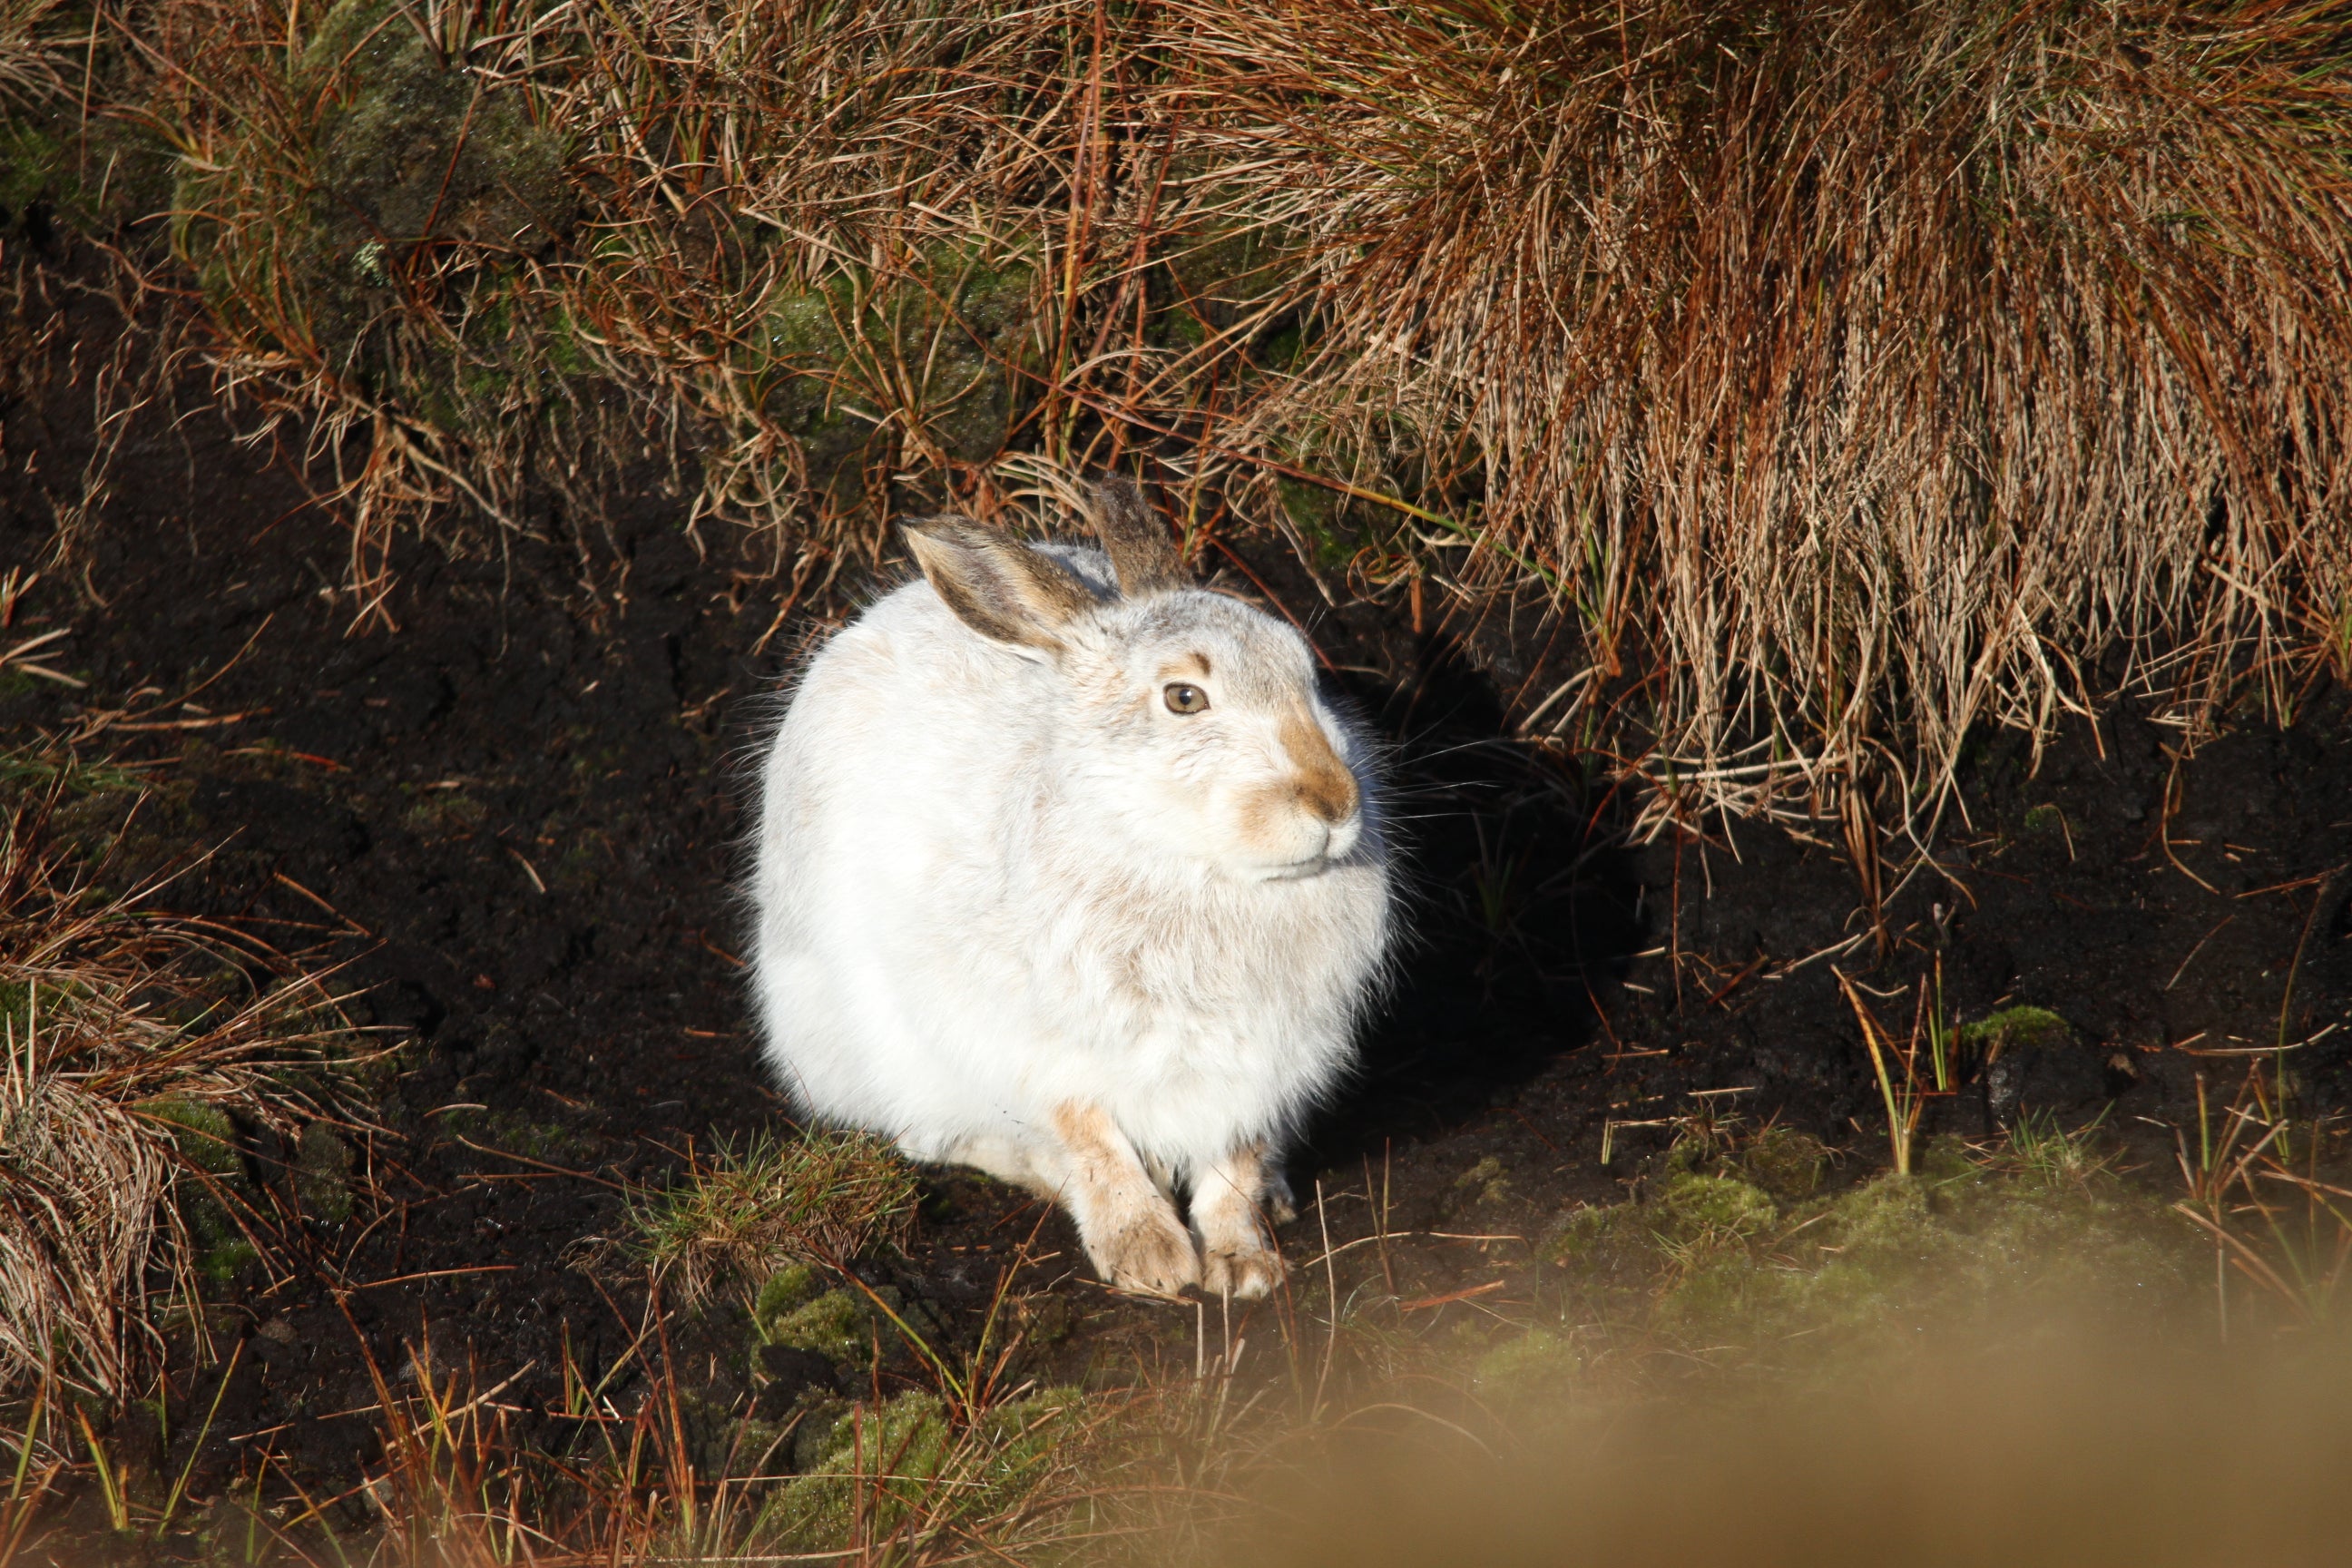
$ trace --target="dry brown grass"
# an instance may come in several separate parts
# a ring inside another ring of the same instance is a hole
[[[179,0],[158,12],[119,15],[121,90],[176,153],[173,248],[197,279],[215,334],[205,352],[226,394],[305,440],[353,530],[350,581],[362,618],[378,605],[391,531],[426,513],[523,528],[529,489],[607,478],[612,458],[663,452],[698,469],[689,527],[709,515],[761,531],[797,585],[879,545],[895,473],[930,476],[998,457],[1017,401],[1006,377],[1051,335],[1060,247],[1037,233],[1069,193],[1066,172],[1084,137],[1086,7],[658,4],[535,11],[499,0],[292,9],[260,0]]]
[[[51,839],[51,820],[76,781],[70,762],[11,754],[0,760],[6,808],[0,824],[0,1033],[7,1056],[0,1073],[0,1394],[38,1384],[110,1399],[127,1394],[161,1348],[156,1308],[192,1290],[194,1258],[171,1196],[176,1182],[205,1183],[216,1152],[188,1149],[191,1126],[227,1112],[285,1129],[324,1110],[306,1075],[342,1026],[318,982],[229,931],[155,912],[156,882],[109,893],[100,884],[118,868],[77,863]]]
[[[1225,181],[1307,253],[1324,331],[1310,360],[1256,414],[1265,426],[1311,437],[1373,486],[1422,484],[1457,496],[1474,541],[1436,541],[1473,585],[1538,573],[1579,617],[1592,675],[1544,715],[1547,733],[1572,734],[1620,675],[1636,678],[1658,752],[1644,765],[1687,798],[1762,803],[1782,795],[1834,816],[1839,779],[1860,776],[1892,817],[1935,793],[1979,722],[2034,731],[2124,686],[2162,692],[2193,722],[2250,675],[2284,708],[2323,646],[2341,660],[2352,585],[2352,20],[2339,5],[1890,6],[1839,1],[1759,8],[1192,4],[1204,106],[1232,149]]]
[[[34,101],[58,90],[63,85],[61,71],[67,52],[67,39],[58,15],[64,8],[61,0],[0,0],[0,100]]]
[[[1807,0],[1758,9],[1162,0],[1139,6],[677,1],[534,9],[501,0],[289,6],[274,0],[168,0],[115,8],[100,96],[172,148],[175,250],[203,297],[223,391],[306,441],[352,526],[354,613],[378,608],[391,531],[426,517],[529,527],[534,492],[593,493],[600,468],[651,452],[691,469],[692,515],[751,528],[788,605],[887,550],[894,510],[944,503],[1033,523],[1056,515],[1076,473],[1151,452],[1194,550],[1244,527],[1281,531],[1326,593],[1423,601],[1454,623],[1532,596],[1567,634],[1509,702],[1529,737],[1612,750],[1653,784],[1653,820],[1722,805],[1825,819],[1855,843],[1931,818],[1979,727],[2049,728],[2126,689],[2147,694],[2193,738],[2241,690],[2286,712],[2315,671],[2352,653],[2352,19],[2339,4],[1968,7]]]
[[[2197,1128],[2179,1134],[2179,1165],[2188,1194],[2174,1210],[2200,1229],[2211,1242],[2215,1316],[2221,1338],[2229,1339],[2233,1321],[2263,1327],[2281,1319],[2294,1331],[2341,1330],[2346,1321],[2343,1298],[2352,1268],[2352,1175],[2345,1170],[2346,1131],[2336,1118],[2307,1119],[2295,1103],[2288,1046],[2268,1060],[2254,1056],[2226,1105],[2200,1075]]]

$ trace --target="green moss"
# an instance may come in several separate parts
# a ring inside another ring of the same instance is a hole
[[[304,1128],[299,1141],[294,1178],[297,1193],[306,1211],[339,1224],[350,1218],[354,1207],[351,1182],[352,1152],[341,1138],[324,1122],[313,1122]]]
[[[2073,1028],[2061,1016],[2042,1007],[2021,1005],[2003,1009],[1981,1020],[1963,1025],[1958,1035],[1963,1048],[1990,1054],[1995,1050],[2064,1046],[2075,1037]]]
[[[1740,1165],[1749,1181],[1781,1202],[1796,1202],[1811,1196],[1819,1188],[1831,1161],[1828,1146],[1817,1138],[1778,1124],[1763,1129],[1741,1156]]]
[[[1490,1348],[1473,1363],[1473,1385],[1482,1397],[1509,1402],[1556,1395],[1573,1387],[1586,1370],[1587,1359],[1580,1344],[1571,1335],[1540,1325],[1507,1339]]]
[[[1750,1184],[1730,1177],[1683,1173],[1666,1182],[1654,1204],[1648,1222],[1654,1234],[1668,1246],[1718,1241],[1744,1242],[1771,1228],[1779,1214],[1769,1194]]]
[[[1769,1193],[1736,1177],[1686,1173],[1670,1179],[1643,1218],[1669,1282],[1659,1305],[1664,1321],[1701,1324],[1736,1315],[1745,1310],[1759,1282],[1750,1245],[1777,1228],[1780,1215]]]
[[[1645,1202],[1579,1209],[1537,1247],[1538,1256],[1571,1272],[1578,1294],[1605,1296],[1658,1289],[1663,1282],[1679,1286],[1689,1298],[1719,1288],[1726,1268],[1734,1276],[1748,1265],[1749,1243],[1774,1228],[1780,1214],[1769,1193],[1736,1178],[1683,1171],[1672,1173]]]
[[[1489,1154],[1481,1159],[1470,1169],[1455,1179],[1453,1184],[1455,1191],[1473,1194],[1475,1202],[1483,1204],[1505,1201],[1510,1194],[1510,1187],[1502,1161]]]
[[[208,1102],[177,1097],[149,1101],[140,1109],[150,1120],[168,1127],[182,1158],[214,1179],[243,1184],[246,1176],[233,1121],[220,1108]]]
[[[332,108],[320,120],[312,143],[319,189],[310,215],[349,276],[361,248],[373,241],[385,247],[385,268],[397,268],[415,247],[438,236],[532,249],[569,229],[577,204],[564,174],[566,149],[561,134],[534,124],[519,95],[483,89],[479,78],[449,68],[415,28],[398,25],[392,0],[345,0],[331,10],[300,58],[296,75],[308,89],[328,91]]]
[[[2063,1191],[1979,1171],[1948,1181],[1885,1176],[1859,1189],[1826,1212],[1811,1246],[1820,1255],[1820,1267],[1784,1274],[1777,1301],[1779,1327],[1790,1333],[1817,1325],[1848,1338],[1917,1327],[1930,1321],[1962,1321],[2035,1300],[2093,1312],[2108,1304],[2178,1292],[2186,1288],[2184,1237],[2154,1200],[2110,1182]]]
[[[0,114],[0,222],[17,219],[37,203],[48,198],[64,163],[66,149],[44,126],[11,114]]]
[[[2026,812],[2022,820],[2022,826],[2027,833],[2036,835],[2063,834],[2066,827],[2065,818],[2060,808],[2052,803],[2033,806]]]
[[[761,1317],[760,1326],[766,1342],[814,1352],[838,1363],[862,1364],[872,1357],[874,1342],[871,1316],[864,1299],[845,1288],[825,1292],[772,1317]]]
[[[1789,1195],[1778,1196],[1762,1183],[1693,1170],[1673,1171],[1639,1202],[1583,1209],[1567,1216],[1538,1249],[1557,1268],[1571,1319],[1637,1324],[1645,1338],[1740,1363],[1892,1342],[1935,1324],[1953,1329],[2035,1303],[2061,1305],[2071,1313],[2143,1310],[2150,1300],[2186,1300],[2188,1237],[2155,1199],[2115,1179],[2081,1142],[2036,1133],[2029,1144],[1989,1161],[1949,1136],[1923,1146],[1915,1176],[1884,1175],[1832,1197],[1812,1196],[1823,1153],[1809,1138],[1765,1134],[1716,1167],[1768,1173]]]
[[[761,1533],[796,1551],[821,1552],[842,1548],[860,1530],[868,1541],[949,1534],[962,1522],[988,1519],[1023,1501],[1053,1469],[1072,1460],[1084,1430],[1084,1396],[1070,1389],[1051,1389],[990,1409],[971,1425],[957,1424],[938,1396],[918,1390],[882,1404],[851,1406],[797,1450],[803,1472],[782,1487],[762,1514]]]
[[[818,1285],[813,1267],[804,1264],[792,1266],[777,1271],[762,1285],[754,1301],[753,1318],[763,1338],[772,1342],[786,1342],[776,1338],[775,1328],[784,1318],[818,1294]]]
[[[234,138],[205,158],[182,160],[170,200],[175,247],[192,268],[214,317],[235,336],[278,343],[445,429],[478,434],[517,410],[543,405],[562,371],[522,300],[530,262],[551,253],[573,226],[578,209],[565,135],[533,121],[521,92],[448,64],[388,0],[345,0],[327,11],[300,53],[283,60],[278,112],[248,112]],[[415,320],[419,303],[441,318],[428,330]]]
[[[175,1199],[198,1271],[215,1290],[229,1288],[258,1255],[230,1211],[230,1202],[252,1204],[256,1197],[232,1120],[217,1106],[200,1100],[176,1097],[150,1101],[140,1107],[141,1114],[170,1130],[178,1155],[193,1172],[174,1183]]]
[[[42,207],[68,227],[94,236],[107,236],[162,208],[169,199],[172,152],[144,116],[83,115],[73,98],[40,103],[13,102],[0,95],[0,230],[22,223],[32,210]]]
[[[943,1343],[950,1330],[932,1307],[887,1284],[864,1289],[853,1283],[824,1290],[816,1269],[796,1265],[770,1276],[751,1305],[751,1322],[757,1344],[781,1345],[815,1352],[838,1364],[862,1369],[879,1362],[901,1371],[918,1370],[922,1358],[909,1337],[931,1344]]]
[[[1009,372],[1035,359],[1028,335],[1038,274],[1031,256],[944,243],[922,252],[902,271],[882,276],[848,268],[817,288],[780,296],[767,311],[764,334],[751,341],[740,374],[759,393],[768,415],[802,441],[813,485],[845,506],[862,499],[870,446],[877,438],[898,439],[893,421],[911,413],[926,443],[964,461],[985,461],[1000,450],[1015,413],[1017,378]],[[916,380],[904,381],[900,367],[912,367]]]
[[[1318,567],[1328,572],[1345,568],[1362,546],[1361,535],[1345,524],[1341,496],[1326,487],[1278,477],[1276,483],[1285,516]]]

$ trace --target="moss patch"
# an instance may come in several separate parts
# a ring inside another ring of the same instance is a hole
[[[900,272],[880,276],[852,268],[814,289],[782,296],[767,311],[765,339],[751,341],[744,374],[767,387],[765,411],[803,443],[812,486],[845,507],[863,499],[869,450],[898,413],[914,417],[921,441],[963,462],[985,461],[1001,448],[1014,416],[1016,379],[1009,371],[1035,358],[1027,338],[1038,274],[1030,258],[943,244],[923,251]],[[915,367],[916,379],[907,383],[898,367]]]
[[[297,1193],[306,1212],[338,1224],[351,1218],[354,1206],[351,1178],[352,1154],[345,1141],[325,1123],[314,1121],[305,1127],[299,1142],[294,1178]]]
[[[2117,1180],[2084,1141],[2042,1128],[2017,1150],[1989,1157],[1948,1138],[1927,1144],[1913,1176],[1882,1175],[1836,1195],[1815,1195],[1824,1161],[1818,1146],[1792,1136],[1760,1136],[1745,1150],[1710,1154],[1698,1169],[1671,1170],[1637,1201],[1569,1214],[1538,1247],[1557,1279],[1556,1318],[1533,1331],[1551,1337],[1496,1346],[1478,1365],[1479,1381],[1507,1394],[1523,1362],[1555,1382],[1590,1359],[1573,1337],[1577,1325],[1609,1324],[1612,1336],[1702,1352],[1717,1364],[1770,1366],[1814,1357],[1835,1347],[1861,1350],[1912,1342],[1918,1333],[1966,1331],[2011,1313],[2143,1311],[2150,1302],[2187,1300],[2189,1240],[2158,1200]]]
[[[2074,1030],[2061,1016],[2042,1007],[2020,1005],[2003,1009],[1986,1018],[1962,1026],[1958,1037],[1963,1048],[1990,1056],[2005,1050],[2060,1047],[2074,1041]]]
[[[218,1107],[205,1101],[176,1097],[151,1101],[140,1108],[142,1115],[170,1130],[175,1149],[191,1174],[174,1184],[176,1201],[199,1273],[215,1289],[226,1289],[258,1255],[230,1211],[230,1202],[253,1203],[257,1196],[247,1170],[234,1121]]]
[[[1781,1202],[1797,1202],[1811,1197],[1819,1190],[1830,1165],[1831,1151],[1819,1138],[1775,1124],[1764,1129],[1743,1152],[1740,1163],[1746,1178]]]
[[[760,1324],[765,1342],[814,1352],[839,1363],[861,1364],[873,1355],[872,1320],[866,1302],[847,1288],[825,1292],[778,1314]]]
[[[758,1291],[754,1304],[754,1321],[767,1342],[787,1342],[776,1337],[775,1326],[794,1310],[817,1296],[820,1288],[813,1268],[805,1264],[788,1267],[771,1277]]]
[[[859,1405],[840,1415],[800,1452],[804,1472],[782,1487],[762,1515],[761,1534],[800,1551],[824,1551],[842,1545],[862,1526],[867,1540],[919,1540],[995,1516],[1024,1501],[1051,1469],[1072,1461],[1083,1426],[1084,1398],[1074,1390],[1051,1389],[992,1408],[970,1425],[956,1423],[936,1394],[910,1392],[879,1405]]]

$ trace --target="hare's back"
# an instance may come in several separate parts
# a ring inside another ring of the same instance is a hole
[[[804,1110],[918,1142],[968,1110],[960,1078],[943,1070],[931,1015],[941,1008],[971,1015],[1013,985],[972,952],[972,933],[1001,927],[1003,830],[1031,744],[1019,721],[1034,705],[1006,700],[1004,681],[1019,681],[920,584],[894,593],[835,637],[806,668],[765,758],[752,895],[758,915],[752,964],[768,1057]]]
[[[977,637],[955,619],[926,584],[918,582],[889,595],[835,637],[810,665],[788,708],[768,760],[764,794],[763,853],[809,868],[862,864],[872,872],[876,857],[910,859],[910,872],[936,875],[943,855],[961,859],[966,841],[986,841],[1003,803],[1016,797],[1045,739],[1035,727],[1043,706],[1028,689],[1039,673],[1031,662]]]

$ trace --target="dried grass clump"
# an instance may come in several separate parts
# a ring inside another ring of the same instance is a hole
[[[699,1300],[725,1275],[756,1283],[795,1263],[837,1265],[869,1250],[902,1242],[912,1224],[918,1194],[913,1172],[883,1140],[861,1132],[814,1132],[782,1138],[761,1133],[738,1152],[723,1144],[713,1158],[694,1157],[670,1187],[633,1200],[625,1222],[629,1239],[624,1246],[659,1275],[676,1280],[686,1300]]]
[[[765,531],[797,583],[879,545],[896,482],[980,481],[1004,449],[1066,437],[1070,400],[1034,397],[1029,382],[1103,351],[1076,340],[1075,302],[1096,286],[1092,226],[1072,220],[1073,176],[1102,137],[1103,74],[1120,59],[1092,9],[1066,0],[1040,6],[652,0],[622,7],[523,7],[504,0],[350,0],[308,7],[268,0],[170,0],[114,10],[103,96],[175,150],[172,248],[198,280],[222,389],[305,444],[353,530],[350,581],[362,618],[378,614],[394,528],[437,513],[445,538],[463,545],[467,511],[520,530],[531,494],[565,489],[591,514],[593,480],[647,451],[699,464],[695,519],[714,515]]]
[[[2352,613],[2352,21],[2338,5],[1792,3],[1759,7],[1339,4],[1179,0],[1195,47],[1192,114],[1229,150],[1217,177],[1250,214],[1307,248],[1318,292],[1314,353],[1255,415],[1265,439],[1300,441],[1366,484],[1441,497],[1468,522],[1468,543],[1436,539],[1473,586],[1538,577],[1580,624],[1588,668],[1548,715],[1566,734],[1633,684],[1657,752],[1647,766],[1700,801],[1836,803],[1839,778],[1863,775],[1896,816],[1948,779],[1973,727],[1987,721],[2045,734],[2053,716],[2128,686],[2162,694],[2184,718],[2208,713],[2249,673],[2284,707],[2321,650],[2344,662]]]
[[[70,781],[52,769],[45,784],[28,787],[37,769],[6,773],[5,816],[0,818],[0,1393],[38,1381],[110,1398],[125,1393],[144,1358],[160,1345],[152,1310],[161,1297],[189,1285],[195,1261],[171,1196],[176,1180],[204,1181],[214,1150],[185,1150],[190,1125],[224,1123],[226,1112],[286,1130],[320,1110],[296,1070],[315,1067],[341,1022],[318,983],[219,929],[152,912],[153,883],[110,896],[50,842],[50,823]]]
[[[1071,351],[1063,324],[1077,258],[1069,234],[1073,171],[1097,126],[1088,112],[1093,13],[1064,0],[1039,5],[864,3],[833,6],[782,0],[716,7],[696,0],[651,0],[584,18],[577,49],[585,65],[557,91],[585,139],[579,166],[599,209],[602,242],[564,273],[600,363],[625,383],[656,389],[716,436],[706,458],[702,509],[760,525],[803,508],[818,553],[872,544],[845,530],[887,515],[890,476],[986,467],[1023,419],[1026,379],[1046,374]]]
[[[1139,5],[672,0],[533,8],[508,1],[108,0],[95,95],[173,147],[175,253],[199,283],[223,387],[306,442],[351,522],[356,611],[378,614],[392,530],[466,511],[523,529],[532,494],[568,490],[574,528],[612,465],[650,454],[699,468],[691,514],[754,530],[788,607],[887,549],[894,510],[950,503],[990,519],[1050,517],[1077,473],[1153,452],[1195,551],[1235,527],[1279,530],[1331,595],[1438,587],[1441,616],[1538,602],[1547,654],[1511,706],[1527,732],[1618,752],[1655,783],[1654,819],[1715,804],[1841,819],[1856,846],[1939,809],[1971,735],[2001,724],[2035,735],[2123,690],[2152,695],[2193,736],[2246,682],[2284,712],[2324,663],[2352,670],[2352,22],[2331,5],[1915,5],[1821,0],[1748,7],[1156,0]]]
[[[65,9],[61,0],[0,0],[0,102],[35,103],[61,88],[68,39],[58,14]]]
[[[211,332],[201,347],[226,399],[258,413],[255,434],[282,432],[301,447],[352,531],[348,584],[362,621],[382,614],[385,555],[397,525],[452,503],[511,528],[527,479],[578,468],[550,444],[582,445],[574,377],[586,364],[563,348],[539,268],[572,229],[578,202],[566,170],[566,132],[541,120],[533,96],[476,58],[484,45],[532,48],[541,26],[532,8],[508,5],[410,6],[375,0],[304,6],[263,0],[170,0],[159,6],[113,9],[104,73],[113,112],[140,123],[172,150],[171,252],[194,278]],[[445,532],[462,546],[472,531],[460,524]]]

